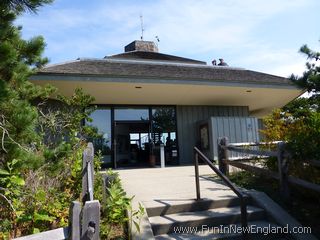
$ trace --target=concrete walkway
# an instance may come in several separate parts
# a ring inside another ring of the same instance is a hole
[[[177,167],[156,168],[130,169],[117,170],[121,179],[122,185],[128,196],[130,197],[134,196],[132,203],[133,209],[138,209],[138,204],[141,203],[147,208],[179,205],[180,204],[189,204],[196,199],[195,177],[194,166],[181,166]],[[228,201],[233,198],[233,199],[237,196],[219,181],[208,179],[208,176],[214,174],[212,170],[207,166],[199,166],[200,183],[201,193],[201,198],[206,199]],[[148,240],[155,239],[148,216],[145,214],[142,218],[140,224],[140,233],[136,230],[134,226],[131,232],[133,240]]]
[[[192,166],[180,166],[178,167],[156,168],[133,169],[117,170],[121,179],[124,190],[126,191],[128,196],[135,196],[134,201],[145,202],[157,200],[190,200],[196,198],[195,178],[194,167]],[[222,184],[218,181],[212,181],[207,178],[208,175],[212,175],[215,173],[207,166],[200,166],[199,169],[200,178],[201,198],[219,199],[224,198],[234,197],[235,195],[230,189]]]

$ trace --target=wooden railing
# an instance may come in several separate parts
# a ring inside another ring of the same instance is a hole
[[[224,173],[220,170],[196,147],[194,147],[195,161],[195,170],[196,192],[196,196],[197,200],[201,199],[200,185],[199,176],[199,158],[213,170],[222,180],[239,198],[240,199],[241,221],[242,228],[245,229],[247,228],[247,206],[248,196],[240,191],[228,178]],[[242,231],[244,239],[248,238],[247,237],[246,231]]]
[[[279,180],[280,190],[284,198],[289,198],[290,194],[289,188],[289,184],[293,184],[313,191],[320,192],[320,186],[316,184],[288,175],[288,170],[290,162],[290,153],[286,150],[286,146],[285,142],[281,141],[272,142],[244,143],[228,143],[228,139],[225,137],[218,140],[218,162],[220,171],[226,175],[230,174],[229,173],[229,165],[248,171],[263,175],[268,178],[273,178]],[[271,171],[263,168],[252,165],[246,164],[240,161],[250,161],[250,158],[248,158],[233,160],[229,159],[228,154],[229,150],[231,152],[238,152],[248,154],[252,156],[251,160],[256,160],[257,157],[264,158],[273,157],[277,157],[278,167],[278,172]],[[266,150],[248,149],[248,147],[257,146],[269,146],[273,145],[276,149],[273,151]],[[305,162],[314,166],[320,166],[319,161],[305,161]]]
[[[94,161],[94,149],[92,143],[88,143],[87,148],[83,151],[82,174],[82,191],[81,196],[82,204],[78,201],[74,201],[71,203],[69,217],[69,227],[65,228],[61,228],[19,238],[15,238],[18,240],[62,240],[66,239],[75,240],[99,240],[100,220],[100,204],[98,200],[94,200]]]
[[[73,201],[70,208],[70,224],[69,228],[70,232],[69,240],[77,240],[81,239],[92,240],[99,240],[100,220],[100,204],[98,200],[94,200],[93,196],[94,184],[94,149],[92,143],[88,143],[88,145],[83,154],[82,173],[82,191],[81,196],[83,205],[77,201]]]

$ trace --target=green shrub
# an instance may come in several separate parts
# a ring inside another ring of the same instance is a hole
[[[261,131],[264,135],[266,141],[283,140],[287,142],[286,146],[291,156],[289,166],[289,174],[315,183],[320,183],[320,169],[304,162],[311,160],[320,160],[320,152],[319,148],[320,144],[320,113],[310,111],[306,114],[297,118],[287,112],[282,112],[278,109],[276,110],[269,116],[264,119],[265,129]],[[270,170],[277,171],[278,167],[276,158],[269,158],[264,165]]]
[[[320,160],[320,152],[319,148],[320,144],[320,113],[313,112],[306,118],[300,120],[300,124],[298,131],[288,131],[288,146],[290,151],[295,159],[300,160]]]
[[[101,235],[102,239],[113,239],[113,236],[116,235],[116,231],[120,231],[125,232],[126,228],[127,235],[130,240],[130,234],[134,225],[137,231],[140,232],[140,223],[141,219],[145,212],[144,208],[139,202],[139,208],[136,210],[132,208],[132,199],[135,197],[127,197],[125,192],[121,185],[121,181],[118,174],[109,169],[107,173],[110,179],[109,186],[107,192],[106,202],[102,208]]]

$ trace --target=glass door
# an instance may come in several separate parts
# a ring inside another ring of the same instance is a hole
[[[148,165],[148,158],[150,151],[150,126],[150,121],[115,121],[114,136],[114,143],[115,159],[117,167],[142,167]]]
[[[120,107],[114,109],[114,159],[117,167],[134,167],[145,166],[148,161],[148,157],[150,149],[150,137],[149,139],[150,131],[149,108],[132,107],[130,108]]]

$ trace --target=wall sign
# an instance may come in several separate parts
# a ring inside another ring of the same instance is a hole
[[[207,124],[200,125],[200,138],[201,144],[200,142],[201,146],[200,144],[201,147],[201,150],[209,150],[209,135],[208,124],[206,123]]]

